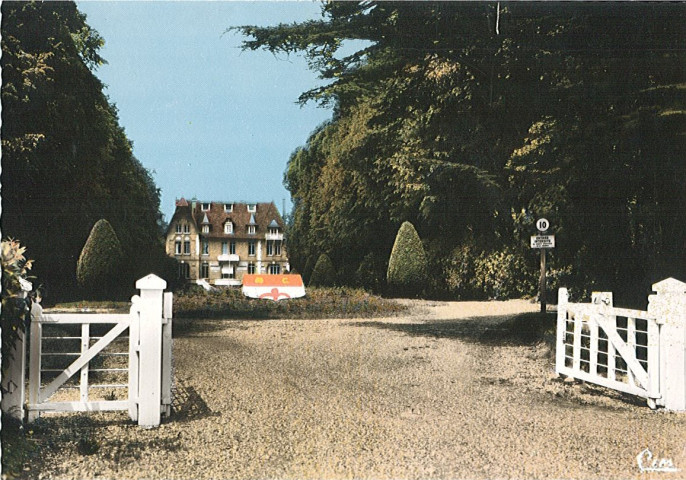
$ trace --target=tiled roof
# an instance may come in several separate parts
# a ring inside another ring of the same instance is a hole
[[[210,226],[210,233],[203,236],[211,238],[235,238],[244,239],[262,237],[267,233],[270,224],[275,221],[278,226],[283,229],[284,223],[276,207],[273,202],[252,204],[244,203],[230,203],[193,201],[193,206],[183,199],[184,205],[178,200],[175,213],[170,224],[182,216],[187,218],[191,214],[197,228],[202,224],[206,216]],[[224,234],[224,224],[229,220],[234,223],[233,234]],[[247,227],[253,216],[256,227],[255,235],[249,235]],[[226,212],[223,205],[233,205],[232,212]],[[210,209],[205,211],[201,210],[203,203],[209,203]],[[257,205],[254,213],[248,211],[248,205]]]

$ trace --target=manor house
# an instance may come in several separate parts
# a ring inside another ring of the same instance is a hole
[[[283,238],[284,223],[274,203],[239,203],[203,202],[195,199],[188,201],[183,198],[176,201],[176,209],[166,233],[166,253],[178,260],[180,276],[196,283],[207,282],[212,285],[239,286],[244,274],[278,274],[285,273],[290,269]]]

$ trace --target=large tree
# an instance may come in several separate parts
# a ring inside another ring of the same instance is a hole
[[[271,27],[242,26],[246,49],[264,48],[276,53],[303,53],[327,83],[302,94],[300,102],[312,100],[335,106],[332,120],[313,133],[306,145],[291,155],[285,181],[295,200],[291,241],[294,264],[317,251],[328,250],[339,268],[354,271],[371,255],[388,256],[394,233],[403,221],[411,221],[425,240],[436,275],[458,247],[468,245],[477,257],[535,262],[527,242],[537,216],[548,216],[558,237],[558,247],[551,254],[551,265],[558,280],[573,283],[581,290],[626,288],[629,284],[643,290],[654,280],[665,275],[685,276],[683,219],[684,177],[684,87],[686,80],[686,7],[682,3],[538,2],[364,2],[326,2],[321,20]],[[520,279],[535,284],[535,276]],[[497,250],[508,255],[489,255]]]
[[[158,268],[164,256],[160,239],[161,215],[159,209],[159,193],[149,173],[132,154],[132,146],[118,122],[116,109],[103,93],[103,85],[92,71],[104,62],[98,52],[104,40],[86,23],[86,19],[73,2],[2,2],[2,169],[3,235],[20,239],[30,250],[37,263],[36,274],[47,287],[48,300],[55,300],[73,293],[77,259],[93,224],[100,218],[107,218],[118,233],[127,259],[120,270],[121,281],[132,286],[136,276]]]

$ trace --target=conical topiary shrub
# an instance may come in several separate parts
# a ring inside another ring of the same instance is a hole
[[[121,280],[117,274],[121,269],[123,258],[122,248],[118,238],[112,226],[107,220],[100,219],[93,227],[79,257],[77,264],[77,282],[87,293],[97,298],[103,298],[109,293],[115,297],[119,291]]]
[[[390,255],[387,273],[387,283],[391,294],[398,296],[415,296],[420,294],[425,287],[428,278],[427,257],[420,239],[413,225],[406,221],[401,226],[398,232]]]
[[[335,285],[336,281],[336,273],[332,262],[327,254],[321,254],[317,261],[310,277],[309,286],[320,287],[330,287]]]

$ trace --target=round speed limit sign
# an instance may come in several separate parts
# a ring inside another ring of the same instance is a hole
[[[550,226],[550,224],[548,220],[544,218],[541,218],[537,220],[536,225],[537,229],[541,232],[543,232],[547,231]]]

